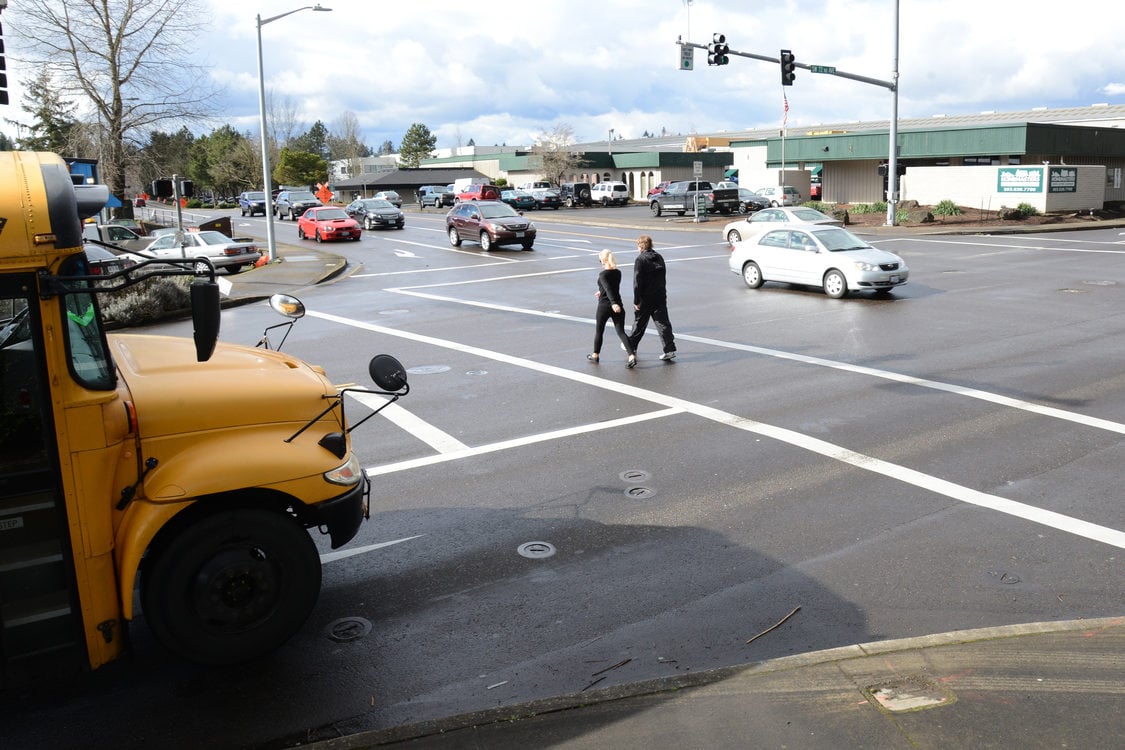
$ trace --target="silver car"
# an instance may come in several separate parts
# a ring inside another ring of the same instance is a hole
[[[138,254],[151,258],[161,259],[172,258],[193,258],[201,256],[208,258],[216,268],[223,269],[232,274],[253,266],[262,255],[252,240],[234,240],[218,231],[208,230],[195,232],[183,232],[182,241],[175,233],[166,234],[157,238]],[[199,264],[197,270],[202,271],[206,269],[206,264]]]
[[[758,289],[766,280],[822,287],[829,297],[842,298],[850,291],[870,290],[886,294],[895,287],[907,282],[910,273],[903,259],[895,254],[873,247],[846,229],[828,225],[763,224],[760,232],[740,241],[732,243],[728,268],[740,276],[749,288]]]

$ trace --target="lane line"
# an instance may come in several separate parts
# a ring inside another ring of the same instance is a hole
[[[763,423],[689,401],[646,389],[486,349],[426,335],[394,329],[318,311],[308,311],[308,315],[346,326],[490,359],[662,405],[745,431],[774,439],[868,471],[874,472],[949,498],[1016,517],[1125,550],[1125,532],[1098,525],[1079,519],[982,492],[787,429]]]
[[[612,429],[684,413],[682,409],[675,407],[633,416],[573,427],[506,440],[457,451],[368,468],[364,472],[371,477],[458,460],[525,446],[608,429]]]
[[[321,562],[326,563],[384,548],[421,538],[426,535],[416,535],[410,537],[353,548],[349,548],[322,554],[320,556]]]
[[[452,436],[406,410],[396,403],[384,406],[389,399],[373,394],[350,392],[346,394],[373,411],[383,406],[381,414],[394,424],[421,440],[440,453],[453,453],[465,450],[469,447]]]

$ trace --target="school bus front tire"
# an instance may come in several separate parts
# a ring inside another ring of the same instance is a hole
[[[321,579],[320,558],[314,543],[302,525],[285,513],[255,508],[241,508],[213,512],[180,527],[170,538],[159,539],[146,560],[141,580],[141,600],[145,618],[159,641],[170,650],[191,661],[211,665],[233,664],[255,659],[279,647],[301,628],[317,601]]]

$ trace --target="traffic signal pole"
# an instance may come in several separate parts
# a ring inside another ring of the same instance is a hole
[[[887,226],[894,226],[896,222],[896,205],[898,201],[897,150],[898,132],[898,69],[899,47],[899,0],[895,0],[894,9],[894,56],[892,74],[892,80],[888,81],[841,71],[832,66],[814,65],[797,62],[790,56],[785,62],[793,67],[806,69],[813,73],[825,74],[886,88],[893,93],[893,106],[889,129],[889,149],[888,168],[889,172]],[[731,49],[725,43],[725,35],[715,34],[714,39],[717,43],[721,36],[723,45],[722,57],[735,56],[783,65],[783,59],[776,57]],[[686,57],[684,48],[696,48],[711,51],[715,45],[706,45],[683,41],[681,36],[675,43],[680,46],[682,59]],[[688,64],[681,64],[682,69],[689,70],[693,67]],[[792,75],[786,85],[792,85]]]

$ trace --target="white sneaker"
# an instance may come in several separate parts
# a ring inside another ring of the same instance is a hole
[[[661,355],[659,359],[665,361],[674,359],[676,355],[676,351],[669,351],[671,352],[666,352]]]

